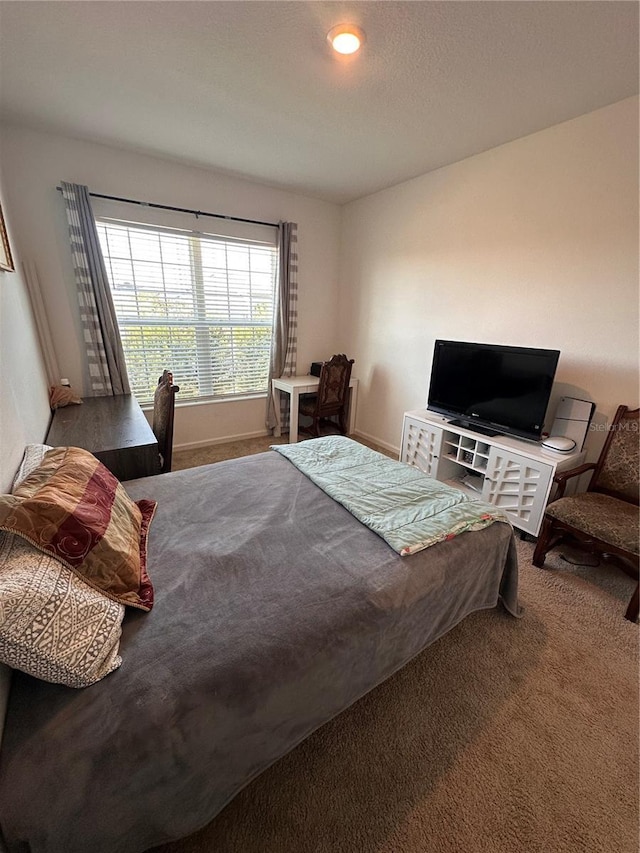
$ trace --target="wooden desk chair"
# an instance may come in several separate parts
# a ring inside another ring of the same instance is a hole
[[[587,463],[554,477],[558,487],[557,497],[546,509],[544,522],[533,557],[533,565],[543,567],[547,552],[561,541],[569,538],[586,550],[617,561],[622,569],[636,580],[640,573],[639,540],[639,467],[640,462],[639,427],[640,409],[630,410],[625,406],[620,406],[611,424],[605,444],[596,463]],[[588,471],[593,471],[587,492],[567,497],[563,497],[567,480]],[[633,622],[638,618],[639,594],[637,586],[624,616]]]
[[[354,360],[348,360],[345,354],[338,354],[322,364],[317,392],[313,394],[308,394],[300,396],[299,413],[312,418],[312,425],[307,428],[300,427],[300,431],[316,437],[320,435],[320,426],[322,421],[326,421],[332,417],[338,416],[338,427],[343,436],[347,431],[347,415],[349,399],[349,385],[352,367]]]
[[[161,459],[161,473],[168,473],[171,469],[174,421],[175,395],[179,390],[179,386],[173,384],[173,374],[165,369],[159,380],[154,396],[154,404],[152,428],[158,442],[158,446]]]

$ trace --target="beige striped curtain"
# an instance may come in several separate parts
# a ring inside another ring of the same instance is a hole
[[[271,392],[271,379],[295,375],[297,367],[297,339],[298,283],[297,223],[282,222],[278,223],[279,270],[271,354],[267,401],[266,424],[268,430],[273,431],[277,423],[276,413]],[[289,430],[289,395],[281,395],[280,423],[283,431]]]
[[[85,347],[86,391],[87,396],[103,396],[131,393],[117,320],[89,197],[89,192],[86,186],[62,182],[62,193],[67,217]]]

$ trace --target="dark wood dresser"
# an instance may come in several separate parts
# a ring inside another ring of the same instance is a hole
[[[54,446],[74,446],[84,448],[92,453],[121,481],[158,474],[160,470],[160,460],[157,440],[136,398],[130,395],[124,395],[84,398],[81,405],[71,405],[55,410],[52,422],[45,440],[47,444]]]

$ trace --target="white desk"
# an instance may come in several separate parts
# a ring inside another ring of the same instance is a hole
[[[280,412],[280,393],[286,393],[290,395],[290,420],[289,443],[298,443],[299,398],[301,394],[312,393],[318,388],[319,378],[311,375],[297,375],[299,376],[283,377],[272,380],[272,393],[277,422],[274,431],[274,436],[279,437],[281,433]],[[349,385],[351,390],[349,408],[349,423],[348,432],[352,433],[355,428],[355,419],[356,415],[358,380],[351,377]]]

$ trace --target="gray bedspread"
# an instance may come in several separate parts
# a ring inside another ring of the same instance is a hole
[[[188,834],[209,822],[244,785],[316,729],[386,678],[472,611],[494,607],[499,600],[517,616],[517,567],[512,530],[501,522],[402,558],[278,454],[269,453],[128,483],[133,498],[154,497],[159,504],[150,535],[149,569],[157,601],[151,613],[128,612],[123,626],[122,667],[94,686],[78,691],[14,673],[0,763],[0,821],[9,850],[37,853],[136,853]]]

